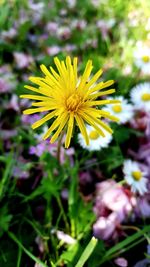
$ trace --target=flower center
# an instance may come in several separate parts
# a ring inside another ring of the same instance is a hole
[[[89,134],[89,138],[93,140],[95,140],[99,138],[99,134],[96,130],[92,130]]]
[[[77,94],[75,93],[73,94],[68,98],[66,102],[67,110],[71,112],[73,112],[77,111],[78,108],[81,103],[81,97]]]
[[[134,180],[139,181],[142,177],[142,173],[139,171],[133,171],[132,174],[132,178],[133,176]]]
[[[143,101],[150,101],[150,93],[144,93],[141,98],[142,98]]]
[[[142,59],[144,63],[148,63],[150,61],[150,57],[146,55],[142,57]]]
[[[113,104],[112,109],[115,113],[119,113],[123,110],[122,109],[121,105],[114,105]]]

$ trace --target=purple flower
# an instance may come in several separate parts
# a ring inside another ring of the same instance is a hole
[[[137,201],[137,206],[135,210],[135,214],[139,217],[150,218],[150,196],[149,194],[145,194],[144,196],[138,198]]]
[[[58,23],[54,22],[49,22],[46,26],[46,28],[47,32],[51,35],[56,35],[57,32],[59,27]]]
[[[131,127],[144,131],[147,138],[150,139],[150,113],[146,112],[138,112],[136,116],[132,119],[134,120],[131,120]]]
[[[116,264],[121,267],[127,267],[128,265],[128,263],[126,259],[124,258],[118,257],[120,258],[118,258],[114,260],[115,264]]]
[[[16,111],[19,111],[20,109],[18,101],[18,96],[14,94],[11,96],[11,98],[9,102],[4,104],[4,105],[6,109],[12,109]]]
[[[35,146],[31,146],[29,152],[30,155],[35,155],[39,157],[43,155],[42,154],[46,151],[46,144],[43,140],[43,142],[38,144]]]
[[[93,226],[93,228],[94,236],[101,239],[106,240],[107,240],[116,236],[117,234],[116,228],[120,223],[117,217],[117,213],[114,212],[112,213],[106,217],[99,217],[96,222]]]
[[[115,238],[116,238],[118,234],[118,230],[122,229],[120,224],[121,224],[131,212],[136,204],[136,199],[133,197],[131,192],[126,190],[121,186],[114,181],[112,180],[108,180],[97,184],[96,189],[96,196],[94,208],[94,212],[96,213],[97,218],[98,218],[96,222],[93,226],[94,234],[96,237],[101,238],[105,240],[109,239],[110,237]]]
[[[56,55],[61,51],[61,47],[60,47],[56,45],[49,47],[46,48],[46,50],[48,54],[48,55],[52,56]]]
[[[29,116],[27,115],[23,115],[21,116],[21,120],[23,124],[24,125],[28,125],[32,124],[36,121],[42,118],[41,117],[41,116],[37,114],[34,114]]]
[[[9,65],[5,65],[2,67],[0,67],[0,93],[6,93],[12,91],[14,89],[15,89],[17,82],[16,84],[16,79],[14,75],[11,71],[11,67],[10,69]]]
[[[17,178],[18,179],[25,179],[29,178],[30,174],[29,175],[29,170],[31,166],[29,162],[22,157],[20,156],[21,157],[17,158],[16,164],[13,168],[12,174],[13,172],[13,177]]]
[[[32,62],[34,61],[32,56],[30,55],[24,54],[26,53],[19,52],[15,52],[13,53],[15,61],[17,65],[17,68],[20,69],[27,68],[30,64],[34,63]]]

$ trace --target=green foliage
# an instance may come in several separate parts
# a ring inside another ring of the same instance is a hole
[[[9,229],[9,227],[12,217],[12,215],[8,213],[9,211],[8,212],[8,208],[9,207],[5,206],[1,208],[0,211],[0,238],[3,234],[3,233]]]

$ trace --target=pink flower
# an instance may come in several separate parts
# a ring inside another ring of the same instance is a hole
[[[131,126],[136,129],[138,129],[144,131],[146,136],[150,139],[150,113],[146,112],[138,112],[134,118],[135,119],[131,120]]]
[[[71,37],[71,33],[70,28],[66,26],[61,26],[63,27],[59,27],[58,32],[58,36],[60,39],[67,40]]]
[[[18,96],[14,94],[11,96],[11,98],[9,102],[5,104],[5,108],[8,109],[12,109],[16,111],[19,111],[20,109],[18,100]]]
[[[0,93],[7,93],[13,90],[14,89],[15,89],[17,82],[16,84],[16,79],[14,75],[11,71],[11,67],[10,69],[9,65],[5,65],[2,67],[0,67]]]
[[[61,47],[60,47],[56,45],[49,47],[46,48],[46,50],[48,54],[48,55],[52,56],[56,55],[61,51]]]
[[[134,197],[129,195],[128,192],[126,192],[122,186],[118,185],[115,181],[111,180],[108,180],[97,184],[96,189],[96,203],[94,209],[97,215],[101,215],[101,210],[99,210],[99,206],[102,207],[103,205],[104,209],[103,207],[104,210],[107,209],[114,212],[117,212],[120,218],[120,221],[124,220],[127,214],[128,214],[132,211],[133,207],[136,203],[136,201]]]
[[[108,180],[97,184],[96,189],[96,196],[94,208],[94,212],[95,212],[98,218],[95,224],[93,225],[94,235],[99,238],[106,240],[109,238],[114,238],[114,239],[118,236],[120,229],[121,231],[121,227],[120,223],[124,221],[132,210],[133,208],[136,204],[136,199],[131,195],[133,194],[129,191],[124,189],[123,187],[112,180]]]
[[[56,232],[57,238],[67,244],[75,244],[76,242],[76,240],[67,234],[66,234],[62,231],[57,230]]]
[[[114,260],[115,264],[116,264],[121,267],[127,267],[128,265],[128,263],[126,259],[124,258],[118,257],[120,258],[118,258]]]
[[[45,152],[49,153],[54,157],[56,158],[57,156],[57,142],[53,144],[52,144],[47,140],[45,141],[41,139],[40,141],[37,135],[36,137],[38,142],[39,143],[35,146],[31,146],[29,150],[29,154],[39,156],[37,157],[41,157]],[[61,146],[60,155],[60,164],[64,165],[63,164],[65,163],[67,156],[68,156],[71,165],[73,164],[73,160],[72,156],[74,155],[74,149],[72,148],[67,149],[67,150],[62,147]]]
[[[108,239],[116,236],[117,234],[116,228],[120,225],[120,223],[117,217],[117,213],[113,212],[107,217],[99,217],[95,224],[93,226],[94,236],[101,239],[105,240],[109,240]]]
[[[58,23],[54,22],[50,22],[46,25],[46,29],[48,33],[52,35],[56,35],[58,28],[59,27]]]
[[[139,197],[137,201],[137,208],[136,206],[135,212],[139,218],[140,217],[150,218],[150,196],[149,194],[145,194],[143,197]]]
[[[97,28],[101,31],[102,37],[103,39],[107,39],[108,37],[109,30],[114,26],[115,22],[115,20],[113,19],[111,19],[107,21],[103,20],[98,20],[97,23]]]
[[[32,124],[36,121],[42,118],[41,117],[41,116],[37,114],[34,114],[29,116],[27,115],[23,115],[22,114],[21,119],[23,126],[25,125],[29,125]]]
[[[2,39],[6,40],[10,40],[17,36],[17,30],[14,28],[10,28],[10,29],[6,31],[2,31],[1,34]]]
[[[17,65],[17,68],[20,69],[26,68],[31,64],[33,63],[33,57],[30,55],[24,54],[26,53],[19,52],[15,52],[13,53],[15,61]]]

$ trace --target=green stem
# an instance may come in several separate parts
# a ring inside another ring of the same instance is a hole
[[[62,140],[64,135],[64,131],[62,131],[59,138],[57,148],[57,155],[56,156],[59,163],[60,163],[60,156],[61,150]]]
[[[67,220],[66,215],[64,211],[64,209],[61,202],[60,198],[57,196],[56,195],[57,202],[62,214],[64,222],[65,222],[65,225],[68,232],[69,230],[69,225]]]

